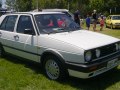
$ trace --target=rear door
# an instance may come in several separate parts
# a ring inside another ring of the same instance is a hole
[[[0,26],[0,42],[2,45],[5,51],[9,53],[13,52],[13,48],[14,36],[13,38],[14,34],[14,30],[15,26],[18,16],[19,15],[9,15],[5,17],[2,22]]]

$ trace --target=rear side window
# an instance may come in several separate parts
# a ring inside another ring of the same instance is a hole
[[[13,32],[14,30],[15,24],[18,16],[16,15],[12,15],[10,16],[6,16],[2,23],[0,27],[1,30],[9,31]]]

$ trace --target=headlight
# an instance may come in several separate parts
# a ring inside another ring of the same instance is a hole
[[[116,43],[115,46],[116,46],[116,50],[119,50],[119,44]]]
[[[114,23],[115,25],[119,25],[119,23]]]
[[[85,54],[85,59],[88,63],[91,59],[92,57],[92,55],[91,51],[87,51]]]
[[[97,49],[94,51],[96,52],[96,56],[97,58],[100,57],[101,52],[99,51],[101,50]]]

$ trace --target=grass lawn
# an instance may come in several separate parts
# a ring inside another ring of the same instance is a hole
[[[103,74],[97,77],[90,79],[85,80],[77,78],[71,77],[65,81],[64,82],[60,82],[52,81],[45,77],[45,76],[41,70],[41,68],[38,64],[26,61],[25,61],[15,58],[8,56],[4,58],[0,58],[0,90],[120,90],[120,66],[117,67],[117,69],[112,70],[109,72]],[[100,32],[101,31],[96,31],[98,32],[110,35],[116,37],[120,38],[120,29],[114,30],[112,30],[104,28],[104,30]],[[99,30],[99,27],[96,29]]]

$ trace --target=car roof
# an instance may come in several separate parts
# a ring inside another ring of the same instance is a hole
[[[57,12],[13,12],[15,13],[10,13],[5,15],[14,15],[19,14],[17,15],[28,14],[36,15],[39,14],[63,14],[65,13]]]
[[[42,12],[68,12],[70,10],[64,9],[42,9]]]

